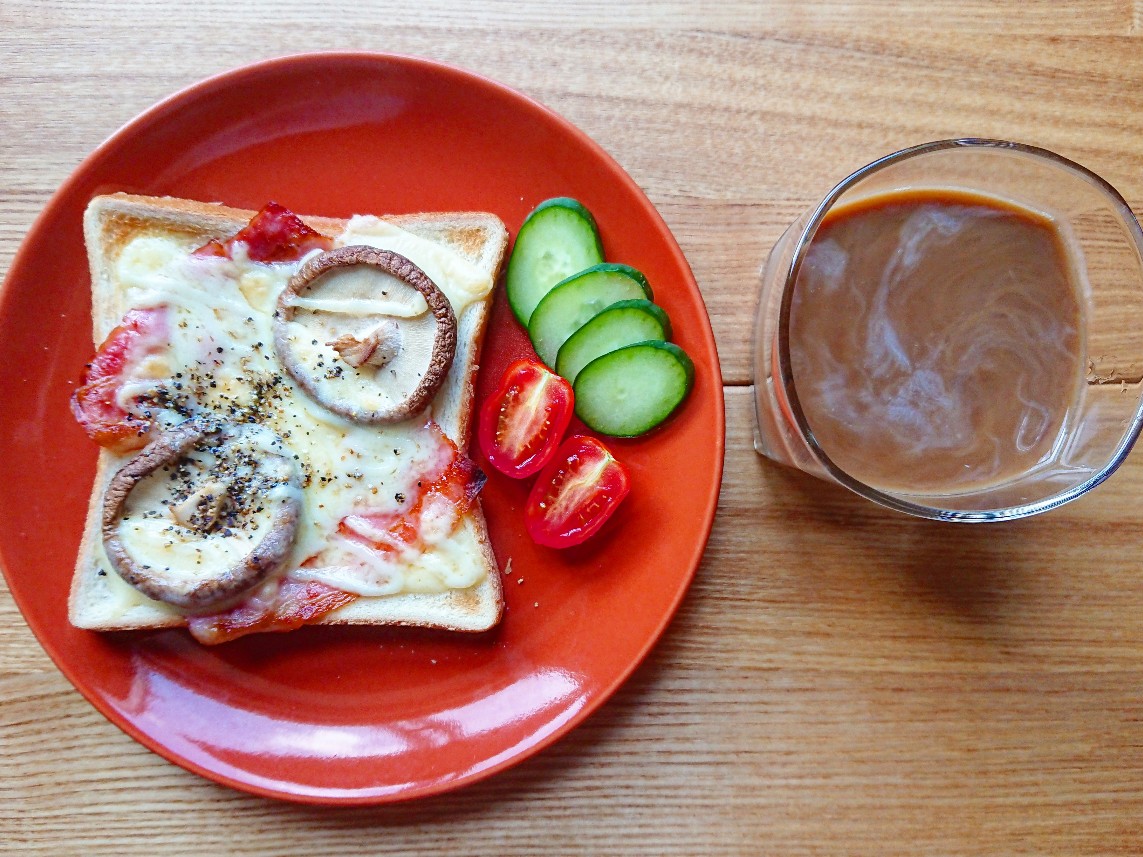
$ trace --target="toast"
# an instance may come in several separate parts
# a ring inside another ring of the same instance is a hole
[[[122,282],[120,261],[126,249],[139,238],[155,238],[180,247],[186,254],[212,240],[225,240],[246,226],[256,212],[188,200],[115,194],[93,198],[85,214],[84,231],[92,279],[93,342],[102,343],[131,308],[132,289]],[[478,499],[463,514],[453,536],[463,554],[479,567],[478,581],[469,585],[446,585],[439,591],[401,591],[394,594],[362,595],[317,619],[313,624],[401,625],[462,631],[483,631],[497,624],[503,612],[503,597],[496,561],[489,542]],[[116,573],[105,552],[101,527],[104,493],[114,474],[134,455],[102,449],[69,599],[69,618],[76,627],[105,631],[175,627],[188,624],[188,612],[138,593]],[[461,453],[468,448],[476,371],[492,298],[492,289],[468,302],[456,316],[455,356],[441,385],[429,404],[426,412]],[[460,256],[474,270],[494,284],[508,244],[505,226],[492,214],[464,212],[388,216],[371,220],[388,224]],[[304,223],[326,237],[341,240],[358,220],[302,216]]]

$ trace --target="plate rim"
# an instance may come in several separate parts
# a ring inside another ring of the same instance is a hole
[[[358,788],[354,794],[336,796],[276,789],[207,768],[175,752],[168,745],[141,730],[80,679],[78,667],[73,668],[41,623],[30,618],[4,558],[4,545],[0,542],[0,571],[15,605],[38,643],[70,684],[107,720],[145,748],[164,759],[207,780],[252,795],[306,805],[343,806],[372,806],[397,803],[444,794],[482,781],[515,766],[552,746],[606,704],[642,665],[674,619],[693,582],[706,551],[718,509],[725,466],[726,427],[725,394],[716,341],[706,303],[685,255],[659,211],[625,169],[597,142],[563,116],[531,96],[483,74],[448,63],[415,55],[366,51],[319,51],[283,54],[226,69],[190,83],[161,98],[118,127],[80,161],[48,199],[19,244],[0,287],[0,316],[7,315],[11,284],[19,278],[35,236],[59,206],[114,147],[161,121],[168,112],[184,108],[244,79],[310,65],[354,62],[416,68],[420,72],[451,75],[469,85],[484,86],[547,117],[597,158],[609,164],[650,219],[669,239],[667,248],[673,261],[685,274],[703,309],[700,333],[708,343],[712,360],[709,373],[714,395],[715,432],[712,441],[716,459],[713,487],[701,511],[701,538],[696,541],[674,596],[641,646],[613,679],[593,694],[573,714],[540,739],[486,767],[397,792],[381,793]]]

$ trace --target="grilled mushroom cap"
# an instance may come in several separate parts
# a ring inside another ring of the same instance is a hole
[[[113,476],[104,494],[102,529],[105,552],[116,573],[146,596],[192,612],[216,609],[227,604],[284,567],[296,537],[301,504],[301,480],[298,466],[277,435],[262,426],[221,424],[197,417],[161,434]]]
[[[393,423],[412,417],[427,407],[442,385],[456,353],[457,321],[447,297],[420,268],[398,253],[353,245],[322,253],[306,262],[279,296],[275,322],[275,346],[280,361],[289,374],[315,400],[334,413],[364,424]]]

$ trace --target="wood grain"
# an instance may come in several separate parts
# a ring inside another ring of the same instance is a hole
[[[949,527],[891,515],[839,490],[760,460],[750,448],[750,333],[760,264],[785,225],[851,170],[904,144],[969,133],[1046,145],[1104,174],[1138,210],[1143,199],[1143,11],[1131,2],[1056,3],[979,0],[682,3],[505,0],[351,3],[198,3],[192,13],[168,0],[0,2],[0,271],[55,188],[102,138],[156,100],[206,75],[269,56],[316,49],[371,49],[429,56],[494,77],[547,103],[599,141],[644,187],[675,233],[700,283],[714,325],[728,389],[728,453],[720,509],[706,557],[682,611],[650,658],[598,714],[542,755],[474,787],[427,801],[372,810],[320,811],[249,797],[203,781],[143,749],[98,715],[52,666],[0,586],[0,854],[311,854],[339,852],[515,854],[1138,854],[1143,845],[1143,598],[1137,501],[1143,494],[1143,463],[1136,457],[1092,496],[1041,518],[1001,527]]]
[[[887,26],[856,33],[835,25],[781,30],[757,10],[742,15],[742,30],[539,29],[519,37],[526,24],[489,30],[386,25],[387,49],[429,56],[468,67],[521,89],[565,114],[617,157],[662,211],[691,261],[708,301],[727,383],[742,384],[751,380],[748,340],[759,266],[785,226],[850,171],[883,154],[923,140],[970,135],[1003,137],[1046,146],[1089,166],[1111,181],[1136,208],[1143,203],[1138,140],[1143,138],[1143,57],[1136,37],[976,33],[954,40],[945,29],[903,27],[893,15]],[[0,36],[0,45],[18,60],[0,78],[9,125],[52,133],[50,152],[11,131],[0,141],[1,173],[15,220],[0,227],[0,261],[5,263],[45,198],[92,147],[149,103],[203,76],[272,54],[361,46],[359,23],[336,16],[317,34],[275,21],[265,24],[276,50],[255,49],[230,36],[243,22],[228,20],[234,9],[199,24],[192,37],[218,46],[208,53],[166,31],[157,6],[115,8],[99,49],[116,56],[114,75],[99,70],[105,61],[66,24],[69,6],[48,6],[43,16],[14,17],[17,28]],[[31,32],[57,59],[31,68],[24,47]],[[146,51],[134,51],[138,27],[169,39]]]

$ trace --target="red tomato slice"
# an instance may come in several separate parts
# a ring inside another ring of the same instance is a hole
[[[270,202],[251,219],[247,226],[225,241],[212,240],[194,251],[193,255],[204,257],[212,256],[233,258],[233,248],[236,243],[245,243],[248,259],[258,262],[286,262],[297,261],[314,249],[328,250],[333,246],[333,240],[311,228],[296,215],[280,204]]]
[[[138,449],[146,444],[150,421],[131,414],[119,405],[117,396],[125,380],[124,373],[143,355],[162,346],[166,336],[166,308],[128,310],[119,325],[110,332],[87,367],[72,398],[72,409],[77,420],[90,437],[100,445],[121,453]]]
[[[574,399],[571,384],[536,361],[521,358],[508,368],[500,388],[483,406],[478,429],[479,442],[486,457],[497,470],[513,478],[524,478],[537,472],[553,457],[572,416]]]
[[[565,548],[580,544],[595,534],[614,513],[630,489],[629,478],[625,467],[613,457],[604,445],[592,437],[576,435],[569,438],[560,448],[555,458],[542,471],[528,497],[525,510],[525,522],[529,535],[538,544],[555,548]]]

